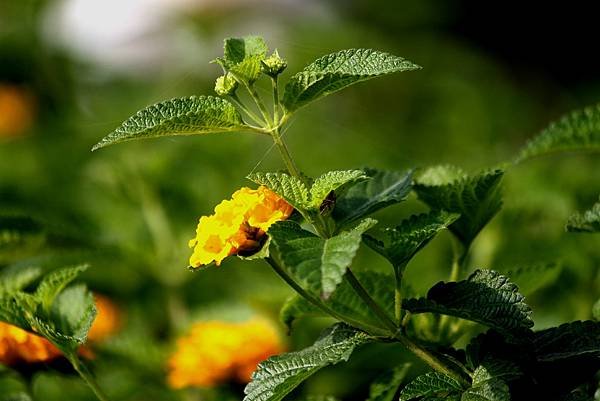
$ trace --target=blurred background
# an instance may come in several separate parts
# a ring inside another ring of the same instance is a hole
[[[187,270],[188,240],[194,236],[197,219],[249,181],[243,178],[253,170],[277,170],[283,167],[268,139],[239,133],[132,142],[90,153],[91,147],[138,109],[167,98],[210,93],[221,68],[208,62],[222,54],[222,38],[258,33],[289,62],[282,81],[321,55],[350,47],[371,47],[404,57],[424,67],[421,71],[393,75],[352,87],[297,113],[285,138],[301,169],[313,176],[329,170],[367,166],[398,170],[450,162],[473,172],[512,159],[525,141],[567,111],[597,102],[600,97],[600,60],[597,56],[599,2],[587,1],[536,4],[513,1],[495,3],[461,0],[358,1],[274,0],[0,0],[0,215],[23,218],[30,230],[15,253],[0,243],[0,266],[40,264],[45,269],[85,261],[93,266],[83,277],[91,288],[111,300],[121,315],[118,332],[96,349],[97,357],[91,363],[102,387],[116,400],[239,400],[244,381],[232,379],[208,388],[171,389],[167,383],[168,357],[176,347],[176,338],[187,335],[193,323],[210,320],[241,321],[251,316],[271,320],[288,350],[309,345],[329,321],[320,318],[300,321],[290,337],[278,320],[278,308],[291,292],[263,263],[228,259],[222,266],[194,273]],[[591,316],[591,308],[600,294],[600,248],[595,235],[566,234],[563,226],[570,213],[591,207],[600,192],[600,161],[596,154],[571,154],[541,158],[506,171],[503,209],[475,242],[469,265],[507,272],[532,264],[559,262],[552,274],[544,273],[526,295],[533,308],[537,329]],[[364,349],[347,365],[324,369],[294,394],[330,394],[345,399],[365,399],[369,381],[388,367],[410,359],[400,347],[390,345]],[[95,399],[61,360],[15,368],[35,400],[62,400],[67,390],[71,400]],[[413,261],[406,274],[418,295],[448,276],[451,256],[450,237],[444,233]],[[394,224],[411,213],[427,210],[413,198],[378,215],[381,224]],[[375,253],[362,249],[357,268],[389,268]]]

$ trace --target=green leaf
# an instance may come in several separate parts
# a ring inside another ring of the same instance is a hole
[[[229,38],[224,40],[224,57],[214,60],[218,63],[238,81],[247,84],[251,84],[258,79],[261,73],[261,62],[265,59],[268,49],[264,39],[258,36],[247,36],[240,38]]]
[[[343,281],[325,302],[327,306],[344,316],[352,318],[376,328],[387,329],[377,317],[373,315],[372,311],[356,293],[347,281]],[[391,317],[394,313],[394,275],[367,270],[365,271],[357,271],[355,275],[369,294]],[[280,319],[290,330],[294,320],[303,316],[322,316],[322,311],[303,298],[294,294],[283,306],[280,312]]]
[[[450,395],[461,392],[462,388],[460,384],[452,378],[437,372],[430,372],[423,375],[419,376],[405,387],[400,394],[399,401],[409,401],[418,398],[432,396],[443,396]]]
[[[114,131],[105,137],[93,147],[91,151],[116,143],[132,140],[169,136],[203,134],[237,131],[247,128],[242,119],[241,115],[231,103],[221,98],[210,96],[193,96],[185,98],[177,98],[152,105],[138,112],[124,122]]]
[[[466,390],[461,397],[461,401],[510,401],[510,396],[509,387],[501,380],[494,376],[484,367],[480,365],[473,374],[473,380],[472,387]]]
[[[10,370],[2,365],[0,365],[0,401],[33,401],[29,394],[26,382],[17,372]]]
[[[43,309],[49,314],[53,302],[58,294],[70,283],[89,267],[88,265],[78,265],[80,266],[68,267],[54,270],[44,277],[38,286],[35,292],[35,296],[40,302]]]
[[[411,364],[407,363],[396,367],[380,376],[371,384],[369,394],[367,401],[390,401],[394,400],[399,387],[403,381],[407,374]]]
[[[347,361],[355,348],[373,340],[368,335],[349,326],[340,323],[333,326],[325,331],[319,339],[311,346],[300,351],[274,356],[259,364],[257,370],[253,373],[252,380],[246,387],[244,391],[246,395],[243,401],[279,401],[310,376],[325,366],[336,364],[342,361]]]
[[[333,190],[336,197],[340,195],[343,192],[344,188],[355,184],[368,178],[364,171],[360,170],[347,170],[345,171],[333,171],[325,173],[316,179],[310,190],[310,205],[312,209],[319,210],[326,199]]]
[[[517,163],[539,156],[558,152],[571,151],[591,150],[596,151],[600,150],[600,104],[580,110],[574,111],[564,116],[556,122],[552,123],[523,147],[515,161]]]
[[[561,326],[540,331],[535,333],[533,343],[534,351],[537,357],[538,361],[545,362],[559,361],[574,358],[585,357],[600,358],[600,322],[588,321],[576,321],[561,325]]]
[[[259,185],[263,185],[265,186],[287,201],[288,203],[301,212],[306,210],[310,207],[309,198],[309,192],[304,183],[299,179],[286,173],[263,173],[257,172],[247,176],[248,179]]]
[[[365,234],[364,239],[367,245],[390,261],[395,268],[403,268],[413,258],[415,254],[432,240],[438,232],[446,228],[457,219],[460,215],[447,213],[442,211],[433,211],[427,214],[414,215],[403,221],[395,228],[388,228],[381,230],[376,230],[369,234]]]
[[[566,230],[570,232],[582,232],[595,233],[600,232],[600,200],[593,205],[591,209],[586,211],[582,213],[576,213],[570,216],[566,225]]]
[[[384,171],[372,169],[363,170],[370,179],[360,182],[348,189],[346,193],[337,199],[335,207],[333,212],[333,216],[339,227],[343,227],[354,221],[361,219],[383,208],[400,202],[406,199],[411,189],[412,179],[412,171],[403,173],[394,171]]]
[[[471,176],[461,175],[456,169],[445,166],[437,166],[431,171],[426,170],[416,181],[414,189],[420,199],[434,210],[444,210],[448,212],[460,214],[460,218],[450,225],[449,229],[459,238],[464,245],[468,246],[481,230],[494,216],[500,210],[502,203],[500,188],[500,182],[504,171],[496,170]]]
[[[87,340],[87,335],[96,316],[96,309],[94,299],[92,294],[85,285],[80,284],[68,287],[58,295],[52,306],[51,316],[54,324],[59,332],[67,335],[75,339],[78,344],[83,344]]]
[[[439,313],[474,321],[495,329],[508,336],[516,338],[526,336],[533,325],[531,318],[531,309],[524,302],[524,297],[519,293],[516,285],[510,282],[508,278],[494,271],[488,270],[476,270],[467,280],[447,283],[441,282],[432,287],[425,298],[404,300],[403,307],[413,313]]]
[[[269,233],[272,242],[278,250],[282,262],[292,275],[300,279],[305,288],[314,289],[316,284],[320,290],[321,295],[328,297],[342,281],[344,274],[354,258],[361,242],[361,235],[377,222],[372,219],[365,219],[358,225],[350,230],[342,232],[335,236],[325,239],[319,237],[301,228],[299,224],[291,221],[278,222],[269,229]]]
[[[286,85],[282,102],[285,108],[289,112],[296,110],[311,102],[359,82],[392,73],[420,69],[418,65],[402,58],[390,54],[369,49],[348,49],[327,55],[318,59],[293,76]]]
[[[518,287],[521,294],[527,296],[542,288],[549,286],[557,280],[562,270],[562,265],[558,263],[543,263],[526,266],[521,266],[505,273]]]
[[[6,268],[0,272],[0,294],[10,293],[21,290],[29,285],[39,278],[42,273],[41,267],[36,266],[32,266],[16,264],[18,265],[13,265]]]

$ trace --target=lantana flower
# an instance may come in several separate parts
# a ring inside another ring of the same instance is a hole
[[[293,207],[280,197],[263,185],[255,190],[245,187],[241,188],[233,194],[230,200],[224,200],[214,208],[214,214],[201,217],[196,232],[196,237],[189,242],[189,246],[194,249],[189,261],[190,265],[195,268],[215,262],[218,266],[226,256],[237,254],[250,253],[259,249],[270,226],[276,222],[287,219],[293,211]]]
[[[250,381],[250,377],[259,363],[269,357],[283,351],[283,346],[277,331],[269,321],[258,318],[254,318],[245,322],[235,323],[220,321],[213,321],[199,322],[193,325],[188,335],[177,339],[176,349],[168,361],[168,383],[172,388],[199,387],[210,387],[232,380],[245,383]]]

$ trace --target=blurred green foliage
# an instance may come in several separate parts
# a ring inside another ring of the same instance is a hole
[[[248,182],[243,177],[255,170],[279,170],[282,166],[268,139],[240,133],[138,142],[90,153],[90,147],[133,112],[153,102],[170,97],[210,93],[220,68],[209,64],[196,65],[186,73],[163,66],[154,76],[123,74],[107,70],[51,44],[41,23],[53,1],[0,2],[0,84],[19,88],[32,99],[33,123],[17,135],[0,137],[0,217],[30,217],[32,233],[21,253],[0,260],[1,266],[36,264],[47,269],[86,261],[92,265],[83,278],[93,290],[110,296],[128,316],[119,336],[101,347],[91,367],[113,400],[147,400],[238,399],[242,387],[235,383],[216,390],[170,391],[165,384],[165,356],[192,321],[217,309],[237,310],[241,305],[277,319],[278,308],[290,292],[263,263],[243,264],[231,257],[220,267],[193,274],[185,269],[189,252],[186,241],[193,236],[199,215],[210,213],[214,205]],[[465,40],[443,31],[452,14],[450,5],[438,9],[434,1],[410,1],[404,12],[340,3],[319,7],[311,2],[305,14],[300,4],[276,7],[277,23],[261,18],[272,6],[259,4],[197,9],[180,16],[176,23],[191,30],[207,54],[218,55],[222,36],[257,32],[289,60],[286,77],[320,55],[342,48],[373,47],[409,58],[425,68],[419,72],[389,77],[349,89],[343,97],[332,97],[297,115],[285,137],[301,168],[310,175],[365,166],[398,170],[450,162],[471,171],[513,159],[521,145],[552,119],[566,111],[598,99],[600,78],[586,86],[564,88],[537,70],[519,71],[518,79],[510,65]],[[505,272],[538,262],[561,262],[561,269],[551,281],[527,296],[539,328],[592,317],[592,306],[600,294],[598,236],[566,233],[563,226],[573,211],[589,209],[598,199],[600,176],[598,155],[579,154],[547,157],[514,167],[504,176],[504,207],[473,243],[469,268],[483,267]],[[328,368],[305,384],[303,392],[356,399],[367,398],[369,382],[383,370],[409,358],[399,346],[378,345],[360,350],[349,364]],[[45,366],[18,367],[19,375],[2,370],[0,384],[27,391],[35,400],[60,400],[67,391],[71,400],[90,400],[95,398],[61,361]],[[449,233],[443,233],[416,257],[406,275],[416,294],[422,294],[434,283],[448,277],[451,255]],[[310,344],[327,321],[317,319],[301,321],[289,341],[291,349]],[[413,198],[376,216],[382,224],[391,225],[412,213],[426,209]],[[385,260],[369,249],[361,249],[356,264],[385,269]]]

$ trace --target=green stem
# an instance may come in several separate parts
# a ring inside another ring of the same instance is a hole
[[[75,370],[91,389],[96,396],[100,401],[109,401],[108,397],[104,393],[101,389],[96,382],[94,378],[87,368],[79,359],[76,354],[67,355],[67,358],[72,365]]]
[[[246,88],[255,102],[259,109],[263,117],[264,121],[267,125],[269,127],[271,127],[271,119],[265,105],[253,86],[251,85],[245,85]]]
[[[433,354],[418,344],[414,342],[407,337],[402,335],[395,336],[405,347],[435,370],[453,378],[464,386],[469,388],[470,384],[463,376],[447,365]]]
[[[272,133],[272,137],[284,162],[289,173],[304,182],[304,180],[294,162],[285,143],[282,138],[280,132],[280,128],[276,127]]]
[[[395,305],[395,316],[397,324],[401,324],[402,316],[402,302],[403,298],[402,291],[402,280],[404,268],[406,266],[394,266],[395,278],[395,297],[394,301]]]
[[[368,333],[376,333],[389,335],[389,333],[385,332],[381,329],[364,323],[359,322],[351,318],[343,316],[328,306],[316,297],[306,291],[291,277],[287,273],[277,262],[270,257],[265,259],[265,260],[281,278],[301,296],[326,314],[350,325],[360,329]]]
[[[377,304],[360,283],[349,268],[346,273],[346,277],[353,288],[362,299],[367,303],[370,308],[380,319],[394,334],[394,338],[403,344],[410,351],[434,369],[447,375],[453,378],[463,385],[467,386],[471,385],[462,376],[429,351],[417,344],[401,333],[401,329],[392,321],[384,310]]]
[[[253,121],[261,126],[266,123],[264,121],[247,107],[244,104],[235,93],[231,95],[230,96],[230,97],[238,107],[248,115]]]
[[[396,333],[398,330],[398,326],[394,322],[382,308],[377,303],[368,293],[350,269],[347,270],[345,275],[349,283],[353,288],[357,294],[362,299],[381,321],[392,333]]]
[[[274,126],[277,126],[279,123],[279,101],[278,82],[278,78],[279,77],[276,76],[272,77],[273,97],[273,118]]]

